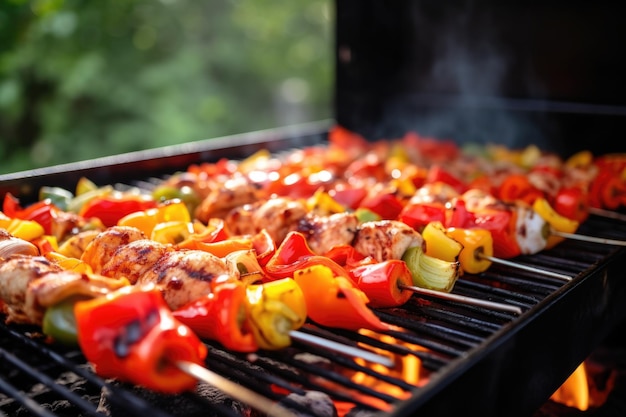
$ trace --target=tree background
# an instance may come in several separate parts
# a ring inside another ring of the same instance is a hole
[[[2,0],[0,6],[0,174],[127,152],[330,118],[333,75],[332,58],[332,8],[329,0],[309,0],[305,2],[277,0]]]

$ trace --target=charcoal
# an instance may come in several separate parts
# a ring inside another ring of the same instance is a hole
[[[125,417],[129,415],[140,415],[142,405],[150,409],[143,413],[158,409],[159,415],[175,417],[207,417],[229,415],[252,416],[250,407],[231,398],[213,386],[200,382],[195,392],[176,395],[161,394],[150,390],[117,382],[112,382],[111,386],[114,391],[104,388],[99,403],[98,411],[111,417]],[[125,395],[132,394],[135,398],[134,402],[124,398],[120,401],[112,401],[113,397],[124,392],[126,391]],[[128,409],[132,404],[139,409],[131,411]],[[125,391],[116,391],[115,388],[121,388]]]
[[[285,399],[281,400],[280,404],[287,409],[293,412],[296,417],[338,417],[338,412],[331,398],[325,393],[318,391],[308,391],[304,394],[290,393]]]

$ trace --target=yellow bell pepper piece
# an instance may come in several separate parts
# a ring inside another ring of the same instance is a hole
[[[57,252],[62,255],[66,257],[75,258],[80,258],[88,244],[100,233],[100,230],[95,229],[93,230],[87,230],[79,233],[70,237],[61,244],[58,248]]]
[[[131,226],[139,229],[147,236],[151,236],[154,230],[160,223],[175,222],[187,223],[191,222],[191,216],[185,203],[180,200],[171,200],[158,207],[149,209],[142,211],[131,213],[125,216],[118,221],[118,225],[123,226]]]
[[[87,178],[85,177],[81,177],[78,181],[77,183],[75,192],[76,196],[81,195],[94,190],[98,189],[98,186],[93,182]]]
[[[259,150],[258,151],[239,162],[238,167],[239,172],[247,173],[255,169],[263,169],[263,164],[267,162],[272,156],[269,150],[264,148]]]
[[[411,178],[395,178],[391,180],[391,186],[397,190],[400,195],[405,196],[410,196],[414,195],[417,190],[417,188],[413,182]]]
[[[264,349],[279,349],[289,346],[291,342],[290,332],[301,327],[307,318],[306,304],[302,290],[293,278],[284,278],[262,284],[251,285],[247,286],[247,295],[246,306],[251,324],[251,330],[255,337],[258,347]]]
[[[44,235],[45,231],[43,227],[37,221],[6,218],[0,218],[0,227],[5,229],[13,236],[28,241],[32,241]]]
[[[90,265],[83,261],[79,259],[65,256],[58,252],[50,252],[44,255],[47,259],[55,263],[65,270],[70,270],[82,273],[93,274],[93,271]]]
[[[473,274],[477,274],[485,271],[491,266],[492,262],[486,259],[480,257],[481,254],[489,257],[493,256],[493,238],[490,231],[482,229],[448,228],[445,233],[464,246],[459,255],[459,260],[462,272]]]
[[[193,224],[190,222],[174,221],[159,222],[152,230],[149,238],[159,243],[170,244],[176,244],[182,242],[194,233]]]
[[[527,168],[535,166],[537,162],[542,155],[542,152],[537,145],[532,144],[527,146],[527,147],[520,151],[520,165]]]
[[[588,167],[593,163],[594,157],[591,151],[587,150],[582,150],[570,156],[565,162],[565,166],[569,168],[584,168]]]
[[[332,214],[345,212],[346,208],[326,192],[319,188],[312,196],[308,198],[306,204],[308,211],[314,211],[322,215],[328,215]]]
[[[446,230],[441,222],[437,221],[434,221],[427,224],[424,228],[421,234],[426,244],[426,248],[425,253],[430,256],[444,260],[448,262],[452,262],[457,261],[460,253],[463,248],[463,245],[453,238],[446,234]]]
[[[534,211],[546,221],[553,230],[568,233],[574,233],[578,228],[579,222],[561,215],[555,211],[548,201],[544,198],[537,198],[534,202],[532,207]],[[547,241],[546,247],[548,250],[564,240],[563,237],[553,235],[549,235]]]

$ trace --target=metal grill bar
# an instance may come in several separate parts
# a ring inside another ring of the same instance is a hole
[[[0,347],[0,357],[34,380],[43,384],[49,389],[60,396],[66,399],[79,408],[88,415],[93,416],[102,416],[102,414],[96,411],[94,405],[72,391],[61,385],[57,384],[54,380],[44,373],[31,366],[26,362],[13,355]],[[27,404],[31,402],[24,401],[22,404]]]

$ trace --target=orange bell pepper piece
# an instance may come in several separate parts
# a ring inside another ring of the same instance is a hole
[[[296,271],[294,278],[296,282],[303,290],[307,312],[310,319],[321,325],[330,327],[356,331],[362,328],[378,331],[385,331],[390,329],[389,325],[381,321],[367,305],[370,301],[367,295],[344,276],[334,276],[332,270],[324,265],[316,264]]]

